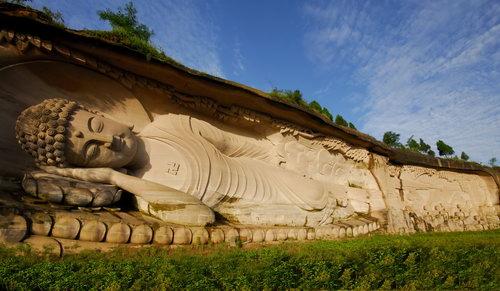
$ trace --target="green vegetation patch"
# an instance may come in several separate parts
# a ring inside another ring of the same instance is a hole
[[[500,231],[430,234],[421,234],[410,236],[378,236],[341,241],[293,242],[261,247],[247,246],[240,248],[231,248],[225,245],[190,247],[171,250],[153,247],[135,250],[129,249],[118,249],[108,253],[86,252],[61,258],[46,256],[40,257],[26,250],[23,255],[15,255],[12,249],[0,249],[0,288],[15,289],[123,289],[128,288],[140,290],[145,289],[260,289],[267,288],[276,289],[293,288],[316,289],[386,289],[393,288],[426,289],[499,289],[499,261]]]
[[[111,25],[112,29],[111,31],[94,30],[86,30],[80,31],[82,34],[102,39],[128,47],[144,54],[148,60],[153,58],[170,63],[176,64],[177,66],[184,67],[184,66],[168,56],[162,51],[155,47],[150,41],[150,37],[155,33],[145,25],[138,22],[137,15],[137,11],[132,2],[129,2],[115,11],[109,9],[98,12],[100,19],[106,21]]]
[[[184,66],[179,63],[166,55],[149,42],[134,35],[124,30],[103,31],[101,30],[83,30],[79,33],[93,37],[95,37],[106,40],[111,42],[120,44],[127,47],[135,50],[145,55],[147,59],[155,58],[164,61],[177,64],[179,66]]]

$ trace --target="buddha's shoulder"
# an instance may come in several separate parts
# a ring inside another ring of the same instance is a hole
[[[167,130],[178,129],[183,128],[185,124],[189,122],[189,116],[177,114],[164,114],[160,115],[154,116],[152,122],[144,127],[140,134],[142,134],[154,132]]]

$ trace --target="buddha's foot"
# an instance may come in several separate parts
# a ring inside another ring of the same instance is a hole
[[[49,202],[58,203],[74,206],[88,206],[97,207],[110,205],[120,200],[122,191],[113,185],[100,184],[83,181],[46,173],[42,171],[30,171],[25,173],[22,183],[22,186],[26,193],[38,198]]]

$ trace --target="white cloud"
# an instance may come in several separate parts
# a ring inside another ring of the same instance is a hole
[[[305,5],[304,12],[309,22],[305,36],[306,52],[312,61],[327,66],[349,64],[354,71],[353,78],[366,84],[367,99],[356,109],[362,112],[362,130],[379,138],[386,131],[392,130],[401,133],[404,140],[412,135],[424,138],[429,144],[441,139],[453,146],[458,153],[465,151],[474,159],[483,162],[494,156],[500,157],[500,3],[493,1],[428,1],[382,4],[378,1],[358,6],[352,1],[345,2],[315,3]]]
[[[237,76],[242,72],[244,72],[246,68],[244,63],[245,59],[241,51],[241,44],[239,40],[240,39],[236,39],[233,49],[233,73],[236,77]]]
[[[210,13],[210,8],[207,3],[186,0],[182,1],[143,1],[141,7],[145,9],[141,14],[145,16],[144,19],[151,23],[151,27],[155,27],[155,34],[152,40],[157,44],[170,56],[178,60],[185,65],[217,76],[223,77],[224,75],[219,52],[217,32],[218,28],[214,22]]]

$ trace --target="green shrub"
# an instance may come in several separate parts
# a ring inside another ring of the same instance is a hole
[[[477,289],[499,290],[499,261],[500,231],[481,232],[429,234],[406,236],[377,236],[340,241],[293,242],[257,247],[230,248],[223,245],[188,247],[171,250],[157,247],[138,249],[119,248],[108,253],[88,252],[58,258],[49,256],[38,256],[28,250],[18,256],[12,249],[0,248],[0,289],[137,289],[283,289],[287,288],[310,289]]]
[[[126,46],[140,52],[145,55],[147,59],[154,58],[164,61],[177,63],[179,65],[176,61],[166,55],[149,42],[142,39],[124,30],[105,31],[95,30],[86,30],[81,32],[86,35],[103,39]]]
[[[348,123],[342,116],[338,114],[335,119],[335,122],[336,124],[341,126],[348,127]]]
[[[269,94],[270,96],[275,98],[284,100],[288,102],[305,108],[309,108],[303,98],[300,90],[283,90],[275,88],[273,88],[271,92]]]

